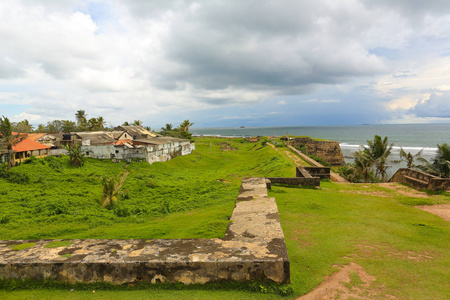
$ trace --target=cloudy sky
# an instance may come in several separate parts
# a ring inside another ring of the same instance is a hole
[[[0,113],[14,121],[27,119],[35,125],[56,119],[75,120],[74,113],[82,108],[91,117],[103,116],[109,125],[119,125],[125,121],[142,120],[145,125],[156,129],[167,123],[177,124],[188,118],[198,127],[235,126],[340,125],[354,124],[450,122],[450,2],[446,0],[322,0],[224,1],[139,0],[117,1],[49,0],[0,0]]]

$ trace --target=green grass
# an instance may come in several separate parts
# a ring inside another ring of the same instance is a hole
[[[408,197],[374,185],[342,185],[322,181],[320,190],[274,187],[270,195],[276,197],[291,263],[292,284],[296,294],[301,295],[309,292],[324,280],[324,276],[331,275],[336,269],[332,265],[343,265],[353,261],[365,268],[369,274],[377,277],[376,288],[383,289],[384,293],[396,296],[400,299],[450,299],[448,284],[450,277],[450,255],[448,250],[450,243],[450,224],[438,217],[410,206],[416,198]],[[428,204],[449,202],[449,198],[444,196],[436,196],[427,200]]]
[[[19,244],[12,247],[12,250],[17,251],[23,250],[34,247],[36,243],[22,243],[24,244]]]
[[[109,211],[98,204],[102,191],[101,178],[106,175],[113,176],[124,172],[125,163],[116,164],[106,160],[87,159],[85,165],[80,168],[73,168],[69,166],[67,157],[60,158],[52,157],[43,160],[38,159],[29,164],[24,164],[13,169],[15,173],[28,175],[31,183],[25,184],[12,183],[0,177],[0,204],[2,208],[0,212],[0,239],[42,239],[115,238],[207,238],[222,237],[227,227],[242,177],[247,176],[283,176],[294,172],[292,164],[285,161],[281,155],[272,151],[270,146],[262,147],[261,143],[249,143],[241,139],[198,139],[196,150],[191,155],[181,156],[167,162],[150,164],[143,162],[130,164],[126,167],[129,173],[122,187],[118,202]],[[221,150],[223,143],[228,143],[234,150],[227,151]]]
[[[48,248],[54,248],[63,247],[67,247],[73,244],[72,241],[53,241],[43,247]]]
[[[276,198],[290,259],[293,294],[283,299],[294,299],[313,290],[328,276],[337,270],[337,266],[355,262],[377,279],[370,288],[379,291],[379,299],[392,295],[400,299],[450,299],[450,253],[450,224],[436,216],[418,209],[414,205],[426,205],[450,202],[448,193],[433,193],[427,198],[409,197],[375,184],[338,184],[322,181],[320,189],[299,188],[274,186],[269,195]],[[0,185],[10,187],[5,195],[0,193],[0,200],[8,209],[1,212],[7,221],[0,225],[0,234],[20,236],[36,235],[41,232],[62,232],[54,238],[155,238],[206,237],[223,235],[243,176],[294,176],[294,166],[284,153],[284,149],[260,148],[262,144],[251,144],[239,139],[198,139],[195,153],[166,162],[151,165],[134,163],[127,167],[130,172],[122,190],[128,190],[128,195],[119,199],[119,206],[131,214],[118,217],[117,210],[100,210],[96,198],[102,192],[99,184],[87,184],[59,198],[64,203],[76,202],[79,196],[68,197],[67,195],[88,192],[77,205],[79,214],[85,213],[85,220],[79,224],[73,221],[70,225],[73,231],[64,231],[64,223],[45,221],[55,216],[44,214],[37,218],[46,226],[31,220],[36,228],[31,231],[10,212],[30,209],[23,204],[31,206],[45,205],[46,197],[39,197],[41,203],[21,201],[15,188],[25,188],[26,194],[42,190],[32,178],[32,188],[0,180]],[[263,292],[272,292],[269,286],[257,284],[221,284],[201,286],[159,285],[139,289],[134,286],[115,288],[100,285],[86,286],[64,287],[40,286],[33,283],[26,283],[14,291],[14,286],[0,289],[0,298],[11,299],[37,298],[76,299],[94,297],[105,299],[278,299],[283,297]],[[64,167],[59,178],[68,181],[64,174],[83,174],[73,176],[73,182],[85,182],[88,174],[97,179],[104,174],[123,172],[123,165],[88,160],[86,171]],[[361,286],[361,278],[355,273],[350,273],[350,286]],[[228,142],[239,150],[221,151],[218,143]],[[73,207],[69,206],[63,216],[68,219],[73,218]],[[11,194],[16,200],[12,208],[7,200]],[[91,214],[81,206],[88,202]],[[147,213],[137,213],[134,208],[145,209]],[[52,191],[46,190],[47,195],[53,195]],[[57,199],[47,199],[53,204]]]

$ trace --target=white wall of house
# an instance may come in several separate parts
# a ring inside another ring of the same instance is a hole
[[[116,159],[120,160],[139,159],[144,159],[151,164],[155,162],[163,162],[171,159],[177,156],[190,154],[195,148],[195,144],[188,141],[183,141],[179,142],[175,142],[159,145],[154,145],[144,146],[137,148],[129,148],[125,146],[103,145],[83,145],[80,150],[89,157],[100,159]]]

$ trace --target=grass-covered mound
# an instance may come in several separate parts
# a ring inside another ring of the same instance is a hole
[[[226,229],[242,177],[247,176],[292,176],[295,168],[267,146],[262,148],[261,143],[249,143],[239,139],[198,139],[195,151],[190,155],[177,157],[173,160],[162,163],[149,164],[145,162],[126,164],[103,160],[87,159],[83,167],[75,169],[69,165],[68,157],[49,157],[45,159],[34,159],[10,170],[13,175],[0,178],[0,239],[105,238],[203,238],[222,237]],[[117,203],[108,209],[98,204],[102,194],[102,176],[117,176],[125,171],[125,166],[128,174],[119,194]]]

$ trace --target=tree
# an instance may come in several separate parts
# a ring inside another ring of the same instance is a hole
[[[188,132],[190,127],[195,124],[193,123],[192,123],[188,120],[184,120],[179,126],[179,130],[182,131]]]
[[[432,163],[431,163],[424,159],[420,158],[423,164],[416,167],[423,171],[431,174],[446,178],[450,178],[450,146],[446,143],[441,145],[437,145],[438,149],[436,156],[434,158]]]
[[[69,153],[69,158],[70,164],[74,167],[79,167],[83,166],[85,157],[85,155],[81,153],[81,146],[77,145],[72,145],[74,146],[64,146],[64,147]]]
[[[0,118],[0,132],[1,146],[5,148],[6,148],[8,155],[8,166],[11,167],[14,165],[14,153],[13,148],[14,144],[18,141],[19,135],[19,134],[15,135],[14,133],[13,135],[13,126],[12,124],[7,117],[2,116],[2,118]]]
[[[33,130],[33,125],[29,123],[29,122],[26,118],[25,120],[18,122],[15,127],[16,127],[16,131],[22,133],[31,133]]]
[[[393,143],[388,143],[388,136],[381,140],[381,136],[375,135],[373,141],[368,140],[368,147],[364,147],[364,151],[366,154],[365,159],[370,160],[375,168],[377,176],[381,176],[381,181],[384,182],[386,181],[386,172],[388,167],[388,157],[390,154],[393,147]]]
[[[62,122],[61,131],[64,133],[69,133],[75,131],[76,131],[77,128],[75,122],[68,120],[63,120]]]
[[[411,154],[411,152],[406,153],[403,148],[400,148],[400,159],[405,159],[407,164],[407,168],[413,168],[417,166],[413,163],[415,159],[420,157],[422,153],[423,149],[414,155]]]
[[[126,121],[121,125],[124,126],[130,126],[129,122],[127,121]]]
[[[58,133],[62,132],[63,125],[63,121],[61,120],[53,120],[55,121],[47,122],[46,128],[48,133]]]
[[[102,130],[104,129],[105,121],[103,117],[101,116],[100,115],[97,119],[97,130]]]
[[[142,126],[143,124],[144,123],[140,120],[134,120],[133,125],[134,126]]]
[[[87,115],[84,110],[78,110],[76,114],[75,112],[75,116],[77,123],[78,127],[79,125],[84,123],[84,125],[87,121]]]
[[[40,133],[44,133],[46,132],[46,128],[45,125],[41,124],[39,124],[35,131],[36,132]]]
[[[161,128],[161,133],[169,132],[174,130],[173,127],[173,125],[168,123],[165,125],[166,126]]]
[[[112,177],[105,176],[102,178],[103,192],[101,198],[101,205],[106,208],[109,208],[114,205],[115,202],[117,202],[118,188],[120,179],[120,175],[119,177],[112,176]]]

